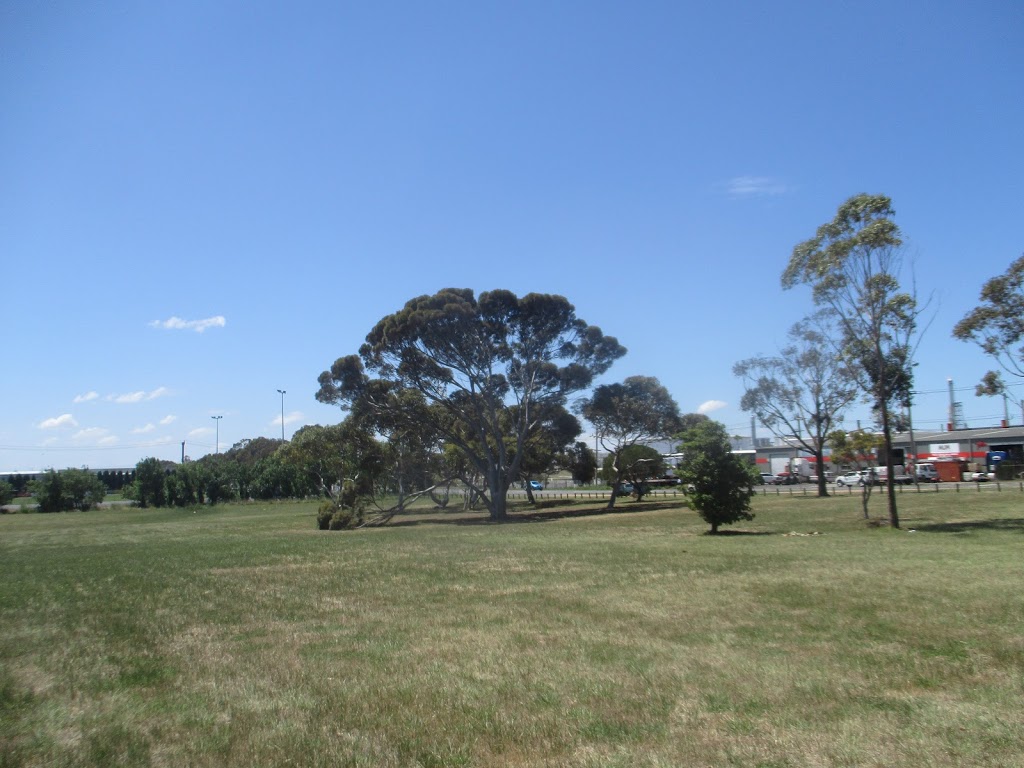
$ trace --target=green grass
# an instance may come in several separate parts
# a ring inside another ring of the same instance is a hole
[[[0,766],[188,765],[197,766],[1024,766],[1024,560],[1024,494],[905,494],[900,497],[903,529],[868,528],[860,518],[859,498],[758,497],[755,520],[712,538],[694,513],[671,502],[620,502],[613,514],[602,514],[603,502],[516,510],[518,522],[490,525],[481,514],[417,512],[384,529],[331,534],[315,530],[316,504],[237,505],[195,510],[111,509],[80,514],[0,516]],[[879,518],[885,514],[880,494],[871,502]]]

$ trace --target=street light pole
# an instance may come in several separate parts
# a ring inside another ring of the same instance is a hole
[[[224,417],[220,415],[215,416],[210,417],[215,420],[216,428],[216,453],[220,454],[219,453],[219,420]]]
[[[277,391],[281,396],[281,435],[282,443],[285,439],[284,422],[284,395],[286,394],[286,390],[278,389]]]

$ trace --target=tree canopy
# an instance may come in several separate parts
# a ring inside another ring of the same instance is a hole
[[[602,385],[595,388],[590,398],[582,400],[578,405],[581,413],[594,427],[600,443],[609,453],[613,488],[608,505],[609,509],[613,508],[619,486],[635,468],[623,459],[623,451],[630,446],[668,438],[680,430],[682,423],[677,404],[668,391],[656,378],[643,376],[630,376],[620,383]],[[641,456],[637,456],[635,461],[647,461]]]
[[[983,285],[980,294],[981,303],[956,324],[953,331],[954,337],[963,341],[971,341],[979,345],[984,352],[995,360],[1003,371],[1017,378],[1024,378],[1024,254],[1011,263],[1004,274],[992,278]],[[978,395],[1009,395],[1000,371],[988,371],[976,389]]]
[[[485,501],[493,518],[505,518],[507,488],[520,477],[528,445],[554,406],[563,406],[570,395],[590,387],[594,377],[605,372],[626,351],[616,340],[577,317],[573,306],[562,296],[533,293],[518,297],[506,290],[487,291],[476,297],[471,290],[450,288],[409,300],[403,309],[380,320],[369,333],[358,354],[342,357],[319,376],[318,400],[348,408],[371,409],[404,428],[431,431],[459,450],[481,479],[470,485]]]

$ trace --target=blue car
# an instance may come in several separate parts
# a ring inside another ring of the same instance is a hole
[[[534,480],[529,480],[529,488],[534,491],[539,491],[544,489],[543,485],[540,481]]]

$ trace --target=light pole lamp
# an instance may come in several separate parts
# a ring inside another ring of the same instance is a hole
[[[216,453],[220,454],[219,453],[219,420],[224,417],[221,415],[211,416],[211,418],[215,420],[216,428]]]
[[[281,396],[281,435],[282,443],[285,439],[284,410],[284,395],[286,394],[286,390],[278,389],[277,391]]]

